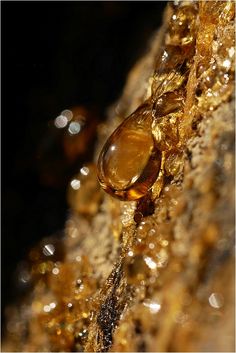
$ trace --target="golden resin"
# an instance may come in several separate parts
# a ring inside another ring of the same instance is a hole
[[[158,175],[161,164],[161,153],[156,147],[154,138],[152,134],[152,113],[149,105],[147,103],[137,110],[117,128],[107,141],[101,152],[98,163],[98,177],[101,184],[105,191],[122,200],[135,200],[144,196],[154,183]]]
[[[137,182],[143,187],[148,180],[142,170],[150,164],[147,156],[155,152],[156,161],[162,160],[150,171],[158,173],[157,180],[146,194],[136,202],[121,202],[111,197],[104,197],[97,184],[94,165],[86,164],[74,177],[69,186],[69,200],[71,209],[66,224],[64,237],[58,239],[56,234],[40,243],[38,247],[31,249],[28,262],[22,262],[17,276],[17,284],[21,290],[15,304],[6,309],[6,327],[2,351],[9,352],[204,352],[233,352],[235,344],[234,295],[234,256],[233,249],[235,224],[234,217],[234,135],[233,111],[235,34],[234,1],[204,1],[169,2],[161,32],[165,32],[163,49],[172,44],[173,54],[180,46],[184,54],[193,44],[194,56],[188,55],[189,77],[176,69],[176,64],[182,60],[181,55],[167,56],[165,60],[158,60],[153,79],[153,89],[150,100],[122,123],[109,139],[100,157],[98,169],[101,182],[106,190],[115,196],[130,198],[129,193]],[[146,80],[156,59],[152,48],[141,65],[133,69],[119,105],[125,115],[133,105],[140,103],[139,87],[146,87]],[[117,175],[123,177],[112,176],[110,167],[116,164],[114,157],[109,150],[114,143],[117,148]],[[108,122],[103,126],[103,136],[110,127],[112,115],[110,110]],[[159,46],[159,33],[152,42]],[[143,150],[138,163],[138,150]],[[168,76],[168,84],[162,84]],[[136,182],[131,179],[138,174]],[[131,164],[130,172],[125,169]]]
[[[169,30],[164,38],[163,49],[157,61],[157,65],[154,71],[151,90],[151,97],[147,100],[116,129],[107,141],[100,154],[98,162],[98,178],[103,189],[113,196],[122,200],[138,200],[152,190],[151,198],[154,199],[159,196],[164,184],[165,168],[165,158],[171,155],[171,159],[175,165],[174,155],[182,147],[178,128],[179,122],[183,115],[185,95],[185,86],[189,73],[189,66],[194,53],[195,35],[196,27],[195,23],[196,19],[195,15],[197,8],[194,3],[186,4],[175,8],[176,12],[171,18]],[[169,165],[169,176],[171,173],[171,165]]]

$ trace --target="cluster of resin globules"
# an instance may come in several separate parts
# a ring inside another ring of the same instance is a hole
[[[193,54],[195,35],[195,25],[197,5],[184,3],[177,6],[173,5],[172,15],[167,33],[164,38],[163,49],[158,59],[152,82],[151,96],[114,131],[104,146],[100,154],[98,162],[98,176],[100,183],[104,190],[113,196],[122,200],[136,200],[142,198],[150,190],[162,171],[164,162],[163,158],[176,148],[178,141],[178,121],[183,114],[184,86],[189,72],[188,67]]]

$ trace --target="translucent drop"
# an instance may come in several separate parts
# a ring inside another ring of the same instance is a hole
[[[113,133],[107,141],[100,154],[98,162],[98,177],[101,184],[105,191],[122,200],[135,200],[144,196],[154,183],[160,171],[161,159],[161,152],[157,149],[152,132],[152,114],[150,105],[146,103],[139,108],[120,125]]]

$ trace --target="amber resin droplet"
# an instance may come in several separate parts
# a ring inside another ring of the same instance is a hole
[[[108,139],[100,154],[98,162],[98,178],[104,190],[113,196],[123,200],[135,200],[144,196],[154,183],[159,173],[161,164],[161,153],[155,145],[155,141],[152,132],[152,114],[150,104],[146,103],[140,107],[119,126]]]

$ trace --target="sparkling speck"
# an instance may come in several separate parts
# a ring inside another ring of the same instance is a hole
[[[160,311],[161,307],[162,306],[158,303],[153,301],[147,300],[143,303],[145,307],[149,308],[150,312],[153,314],[155,314]]]
[[[227,60],[224,60],[222,65],[224,66],[222,67],[226,67],[224,68],[229,69],[231,65],[231,63],[229,59],[225,59]]]
[[[234,47],[231,47],[228,51],[230,57],[231,59],[234,55],[235,51]]]
[[[71,110],[66,109],[62,111],[61,114],[62,116],[66,117],[69,122],[73,117],[73,114]]]
[[[43,308],[44,312],[48,312],[46,313],[50,312],[51,309],[49,305],[45,305]]]
[[[162,246],[164,247],[168,246],[169,242],[166,240],[162,240],[161,243]]]
[[[69,133],[73,135],[78,134],[80,132],[81,128],[81,126],[79,122],[75,121],[74,121],[72,122],[71,122],[68,128]]]
[[[155,248],[155,244],[153,243],[149,243],[148,247],[150,248],[148,249],[154,249]]]
[[[48,244],[44,246],[43,249],[43,254],[46,256],[52,256],[54,254],[55,250],[55,248],[53,244]]]
[[[157,266],[156,262],[155,262],[149,257],[145,257],[144,260],[148,267],[153,270],[156,269]]]
[[[89,173],[89,168],[87,167],[82,167],[80,170],[81,174],[85,175],[86,177]]]
[[[75,190],[78,190],[80,188],[81,184],[80,180],[76,179],[73,179],[70,183],[71,187]]]
[[[63,128],[67,125],[68,121],[67,117],[63,115],[59,115],[54,121],[54,125],[58,128]]]
[[[49,304],[50,308],[53,309],[56,307],[56,303],[54,302],[53,302]]]
[[[58,275],[60,271],[58,271],[60,270],[56,267],[52,269],[52,273],[55,275]]]

